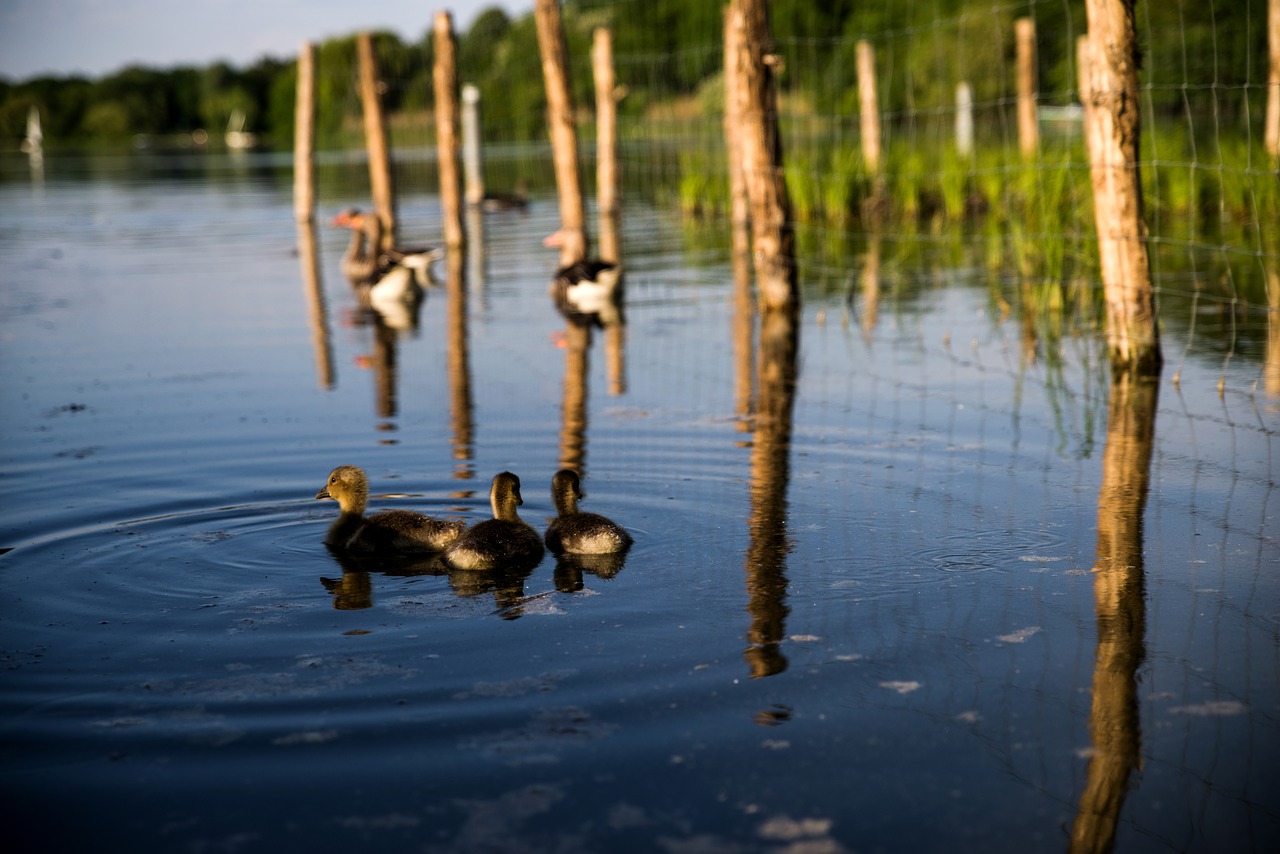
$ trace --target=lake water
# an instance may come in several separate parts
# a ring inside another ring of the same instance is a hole
[[[8,818],[6,850],[345,851],[1268,851],[1280,846],[1280,499],[1276,487],[1280,399],[1265,391],[1262,347],[1227,358],[1166,322],[1167,366],[1158,386],[1112,389],[1099,341],[1087,334],[1040,339],[997,299],[984,269],[883,265],[872,283],[863,252],[807,295],[796,337],[744,324],[727,240],[689,232],[676,216],[631,200],[622,223],[628,322],[585,343],[555,312],[546,290],[556,259],[540,242],[559,223],[549,193],[525,214],[487,214],[464,273],[429,293],[415,333],[382,329],[360,313],[338,266],[346,235],[318,228],[319,291],[308,288],[287,178],[269,158],[189,161],[150,154],[96,167],[50,157],[39,183],[10,158],[0,190],[0,598],[0,784]],[[637,542],[620,566],[543,563],[525,575],[449,574],[432,562],[340,561],[321,544],[336,506],[313,498],[334,465],[367,468],[378,508],[409,507],[473,522],[488,516],[488,479],[505,468],[523,478],[523,517],[541,529],[552,514],[549,479],[563,463],[584,471],[585,505],[626,525]],[[438,199],[401,188],[402,238],[438,239]],[[323,197],[320,219],[363,199],[356,179],[344,197]]]

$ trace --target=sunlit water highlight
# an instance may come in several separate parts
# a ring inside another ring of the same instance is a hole
[[[628,295],[622,392],[613,394],[602,334],[588,353],[586,415],[576,451],[566,446],[564,326],[545,295],[554,260],[539,243],[557,224],[550,199],[538,199],[528,214],[486,217],[484,278],[468,280],[470,431],[461,438],[448,366],[448,295],[431,291],[417,333],[395,339],[394,412],[375,379],[380,352],[337,268],[345,237],[320,228],[324,320],[314,326],[302,282],[288,189],[250,166],[202,175],[58,178],[53,158],[44,184],[0,184],[0,427],[0,592],[0,781],[20,848],[456,850],[1060,850],[1068,846],[1087,780],[1098,648],[1094,575],[1108,388],[1096,341],[1064,340],[1059,367],[1024,360],[1019,327],[989,307],[983,283],[957,270],[947,286],[888,301],[870,333],[860,303],[810,294],[804,314],[780,530],[760,530],[774,507],[753,488],[753,434],[738,401],[730,259],[689,245],[677,219],[632,201],[623,224]],[[1143,533],[1145,630],[1137,682],[1142,766],[1126,786],[1115,850],[1268,850],[1280,840],[1276,769],[1280,609],[1275,491],[1276,402],[1253,390],[1259,362],[1236,359],[1218,396],[1219,360],[1192,356],[1160,390]],[[486,517],[489,476],[509,468],[524,479],[523,517],[541,529],[552,512],[548,482],[567,452],[582,455],[589,509],[616,518],[637,538],[622,567],[558,566],[550,556],[528,574],[478,579],[426,561],[339,562],[321,543],[335,506],[311,499],[334,464],[357,463],[369,470],[378,507],[408,507],[473,521]],[[404,232],[430,240],[440,214],[433,196],[403,196]],[[885,273],[886,293],[912,274]]]

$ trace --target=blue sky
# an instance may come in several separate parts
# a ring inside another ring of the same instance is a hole
[[[132,64],[161,68],[183,65],[204,66],[221,60],[242,68],[264,55],[293,57],[302,41],[316,41],[365,29],[390,29],[406,40],[417,40],[430,27],[434,14],[442,9],[452,13],[456,29],[465,30],[480,11],[497,5],[514,17],[532,11],[533,0],[444,0],[438,5],[409,0],[194,0],[0,0],[0,76],[17,82],[47,73],[59,76],[78,74],[96,78]]]

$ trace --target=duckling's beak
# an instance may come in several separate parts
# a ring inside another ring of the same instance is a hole
[[[323,488],[315,495],[315,499],[330,499],[333,497],[330,495],[327,486]]]

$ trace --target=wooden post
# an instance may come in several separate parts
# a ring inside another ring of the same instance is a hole
[[[314,113],[315,107],[314,84],[314,45],[305,41],[300,48],[297,63],[297,73],[295,117],[294,182],[294,206],[295,220],[299,223],[313,222],[315,202],[314,177]]]
[[[725,55],[724,69],[725,91],[725,110],[724,127],[730,195],[730,220],[732,228],[734,253],[748,253],[750,240],[748,228],[750,204],[742,162],[741,121],[739,108],[742,82],[738,70],[738,59],[743,46],[739,43],[742,36],[741,28],[733,25],[732,6],[726,6],[724,10],[724,33]]]
[[[1154,293],[1150,277],[1138,162],[1140,128],[1134,0],[1087,0],[1088,35],[1080,38],[1077,49],[1086,141],[1089,153],[1102,276],[1105,289],[1109,356],[1113,370],[1136,370],[1143,373],[1158,373],[1162,365]]]
[[[781,140],[777,125],[777,100],[773,69],[779,59],[766,51],[772,44],[767,0],[732,0],[732,26],[739,28],[740,34],[733,42],[737,47],[737,74],[741,82],[737,107],[741,124],[740,138],[744,172],[750,200],[754,256],[759,298],[764,308],[774,310],[797,310],[800,300],[794,253],[794,233],[791,221],[791,208],[782,170]]]
[[[475,476],[472,462],[474,446],[474,412],[469,363],[468,293],[466,288],[463,252],[450,252],[446,254],[447,334],[447,349],[446,360],[450,391],[450,415],[452,430],[452,454],[454,462],[454,480],[470,480]]]
[[[593,35],[592,61],[596,101],[597,153],[597,202],[599,215],[603,218],[618,215],[617,142],[617,116],[611,30],[604,28],[596,28]],[[603,257],[614,258],[614,254],[604,253]]]
[[[958,154],[963,158],[968,159],[972,157],[973,149],[973,110],[972,91],[970,85],[966,82],[962,82],[957,85],[956,94],[957,111],[956,116],[956,142]]]
[[[386,131],[379,93],[379,75],[371,34],[363,31],[357,38],[361,96],[369,164],[371,191],[373,208],[382,226],[382,248],[389,248],[395,242],[395,208]]]
[[[1021,18],[1016,21],[1017,105],[1018,131],[1020,151],[1024,159],[1032,159],[1037,155],[1039,142],[1037,108],[1036,104],[1037,80],[1036,26],[1032,18]]]
[[[869,175],[879,175],[881,162],[881,133],[875,67],[875,48],[866,40],[859,40],[856,45],[856,69],[858,88],[860,116],[860,130],[864,161]]]
[[[466,202],[471,205],[479,205],[484,200],[485,188],[482,161],[480,107],[480,91],[474,84],[467,84],[462,87],[462,114],[461,129]]]
[[[1268,90],[1265,123],[1265,149],[1272,159],[1272,167],[1280,167],[1280,0],[1270,0],[1268,20],[1269,64]]]
[[[434,66],[433,70],[439,178],[442,209],[442,231],[446,246],[453,249],[460,248],[464,243],[458,137],[459,115],[456,66],[456,45],[450,12],[442,11],[436,13],[434,20]]]
[[[560,205],[562,241],[560,259],[561,264],[570,264],[587,257],[588,243],[578,162],[574,107],[569,81],[567,52],[558,0],[536,0],[534,14],[547,99],[548,122]]]

